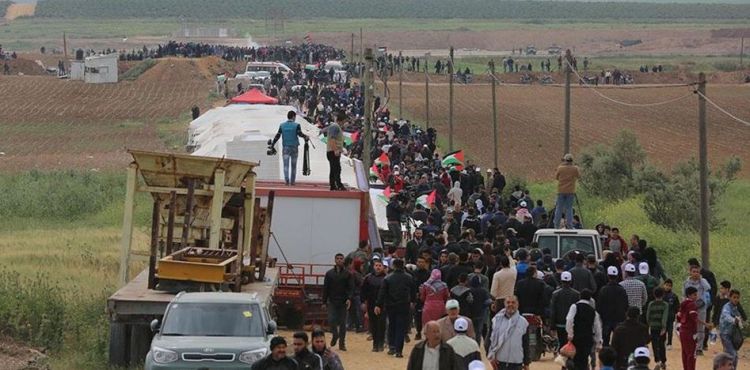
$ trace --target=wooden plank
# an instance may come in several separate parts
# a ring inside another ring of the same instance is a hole
[[[268,246],[270,241],[271,233],[271,228],[273,208],[274,206],[275,192],[271,191],[268,195],[268,201],[265,213],[265,217],[263,226],[260,230],[262,234],[262,241],[260,247],[261,264],[260,269],[260,278],[263,279],[264,278],[267,266],[268,254]]]
[[[149,270],[148,285],[148,289],[154,289],[156,285],[156,281],[155,277],[156,273],[157,246],[158,248],[160,221],[160,211],[161,203],[158,199],[154,199],[152,215],[152,226],[150,246],[150,250],[148,270]]]
[[[194,180],[190,179],[188,181],[188,188],[186,204],[186,209],[184,217],[183,228],[182,233],[181,248],[183,249],[188,247],[188,235],[189,235],[193,204],[194,196],[195,184]]]
[[[170,187],[144,186],[140,186],[137,188],[138,192],[142,192],[162,194],[167,194],[173,192],[180,195],[186,195],[188,192],[188,188]],[[209,186],[209,189],[194,189],[194,195],[203,196],[212,196],[214,193],[214,186]],[[240,193],[241,188],[237,187],[226,187],[222,188],[224,193]]]
[[[120,286],[124,286],[127,282],[129,278],[129,267],[130,253],[132,246],[133,226],[133,219],[135,207],[135,194],[136,188],[138,167],[135,163],[131,163],[128,168],[127,172],[126,191],[123,221],[120,256],[119,281]]]
[[[174,229],[177,201],[176,192],[173,190],[170,194],[170,199],[168,216],[167,225],[166,250],[166,255],[171,255],[173,246],[174,238]]]
[[[215,172],[214,181],[215,190],[212,199],[210,215],[210,224],[209,247],[211,249],[218,249],[220,242],[222,233],[221,226],[221,216],[223,205],[223,197],[224,199],[223,191],[225,176],[225,171],[221,169],[217,169]]]

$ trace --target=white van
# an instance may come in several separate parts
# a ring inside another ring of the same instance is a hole
[[[574,251],[578,251],[586,255],[592,254],[599,260],[603,259],[602,252],[603,249],[600,237],[596,230],[558,229],[540,229],[535,232],[533,241],[539,243],[539,249],[549,248],[554,259],[562,258]]]
[[[285,75],[293,71],[289,67],[282,63],[276,62],[247,62],[245,74],[261,72],[269,73],[276,73],[280,72]]]

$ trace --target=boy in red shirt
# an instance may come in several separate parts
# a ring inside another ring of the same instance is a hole
[[[695,353],[696,347],[696,342],[695,337],[697,333],[697,326],[699,322],[709,328],[709,323],[704,322],[699,319],[698,312],[698,308],[695,303],[698,298],[698,293],[696,287],[688,287],[686,290],[686,296],[684,300],[680,305],[677,315],[677,319],[680,324],[679,330],[679,334],[682,350],[682,361],[684,370],[696,370],[696,360]]]

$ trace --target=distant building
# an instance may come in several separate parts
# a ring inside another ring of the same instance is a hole
[[[75,60],[71,62],[70,77],[71,80],[82,80],[88,83],[114,83],[118,82],[118,53],[104,55],[99,55],[87,57],[83,60]]]

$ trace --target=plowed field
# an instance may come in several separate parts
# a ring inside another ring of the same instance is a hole
[[[173,120],[186,113],[195,105],[205,108],[209,105],[208,95],[213,83],[193,61],[175,59],[161,61],[134,81],[125,81],[114,84],[86,84],[80,81],[70,81],[44,76],[0,76],[0,153],[0,171],[11,171],[35,168],[75,168],[98,169],[120,168],[129,162],[125,148],[164,149],[156,129],[156,123],[166,119]]]
[[[669,168],[676,163],[698,155],[698,106],[696,94],[672,103],[653,107],[632,107],[614,103],[583,88],[574,88],[572,92],[571,135],[573,154],[579,153],[583,147],[599,143],[607,145],[618,132],[624,129],[633,131],[648,154],[650,162],[662,168]],[[498,87],[499,157],[501,170],[533,179],[550,179],[563,151],[564,107],[564,91],[562,87],[532,85],[528,86],[506,86]],[[468,154],[482,167],[492,166],[493,160],[493,132],[491,90],[489,84],[455,85],[454,122],[454,148],[465,148]],[[750,151],[750,128],[729,118],[708,105],[709,162],[718,163],[733,155],[739,156],[745,165],[742,174],[746,179],[749,175]],[[750,120],[750,85],[727,85],[709,84],[707,94],[713,101],[738,117]],[[691,94],[689,87],[626,90],[606,88],[598,89],[606,96],[625,103],[644,104],[665,101]],[[430,87],[430,121],[447,143],[448,125],[448,84],[436,83]],[[404,114],[423,123],[425,115],[424,83],[411,82],[403,85]],[[390,109],[395,116],[398,112],[398,85],[396,81],[389,81],[391,94]]]

